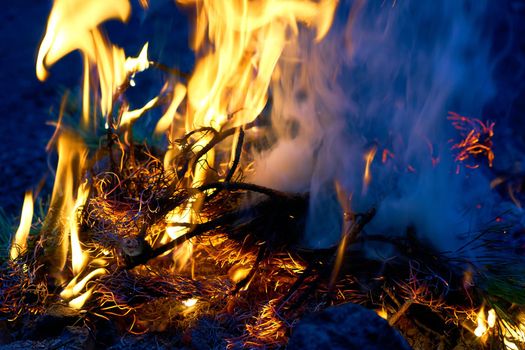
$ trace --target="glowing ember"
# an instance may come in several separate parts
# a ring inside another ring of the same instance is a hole
[[[228,272],[229,277],[233,282],[237,283],[247,277],[251,269],[248,267],[241,264],[237,264],[233,266],[232,267]]]
[[[476,168],[480,166],[476,161],[479,156],[483,156],[487,158],[489,167],[492,167],[494,156],[492,149],[492,138],[494,134],[493,130],[495,123],[484,123],[478,119],[472,119],[465,117],[451,111],[448,119],[452,121],[453,126],[459,131],[461,136],[463,139],[459,142],[453,145],[451,149],[457,151],[455,158],[457,162],[464,163],[467,168]]]

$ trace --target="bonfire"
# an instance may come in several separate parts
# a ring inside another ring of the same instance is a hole
[[[167,66],[150,55],[148,42],[133,57],[111,42],[102,25],[108,20],[129,21],[132,8],[128,0],[55,0],[36,59],[36,75],[45,82],[53,65],[72,52],[80,52],[83,64],[83,81],[78,96],[65,94],[47,151],[58,154],[51,200],[37,200],[38,190],[27,191],[18,229],[14,232],[8,254],[2,260],[0,279],[0,315],[14,334],[23,327],[83,327],[96,336],[109,324],[120,337],[164,333],[177,335],[176,347],[193,344],[190,338],[199,333],[211,348],[284,348],[304,316],[339,304],[354,303],[372,310],[402,334],[415,349],[464,347],[517,349],[525,347],[525,306],[522,257],[512,244],[520,231],[519,193],[488,189],[503,205],[495,208],[460,194],[440,206],[445,188],[422,193],[425,201],[455,212],[464,220],[453,237],[442,210],[429,214],[436,224],[418,224],[421,210],[407,211],[399,198],[419,204],[417,188],[442,176],[451,179],[450,192],[490,172],[497,155],[492,146],[498,125],[454,111],[432,120],[447,121],[446,138],[436,137],[419,123],[399,124],[399,134],[375,132],[347,113],[359,114],[360,106],[345,103],[354,97],[336,84],[348,57],[358,57],[360,31],[353,30],[368,5],[358,0],[349,5],[335,0],[260,0],[256,1],[180,0],[176,3],[194,15],[192,46],[197,60],[191,72]],[[155,70],[163,82],[154,97],[137,106],[127,94],[141,88],[139,76]],[[493,175],[492,188],[499,188],[507,179]],[[34,213],[35,204],[45,207],[43,218]],[[140,11],[148,12],[148,0],[142,0]],[[434,237],[446,237],[436,244]]]

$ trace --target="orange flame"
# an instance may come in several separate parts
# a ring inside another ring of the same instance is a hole
[[[488,319],[485,315],[484,308],[482,307],[478,313],[477,316],[477,326],[475,330],[474,329],[474,334],[478,337],[483,337],[489,330],[490,329],[495,327],[496,323],[496,314],[494,309],[490,309],[488,312]]]
[[[128,0],[115,0],[111,1],[99,0],[55,0],[47,24],[46,33],[43,39],[38,53],[36,69],[37,77],[42,81],[46,79],[48,75],[47,67],[51,66],[64,56],[73,51],[80,50],[91,59],[96,58],[98,50],[103,49],[107,50],[106,43],[97,27],[100,23],[112,19],[117,19],[125,22],[129,18],[131,7]]]
[[[199,127],[212,127],[219,130],[226,126],[235,127],[252,122],[266,106],[269,84],[279,76],[278,61],[287,43],[299,34],[299,23],[311,28],[316,32],[315,40],[319,41],[326,35],[332,23],[338,0],[268,0],[260,1],[238,0],[229,1],[215,0],[178,0],[182,4],[196,4],[197,16],[193,47],[199,56],[193,73],[186,86],[178,82],[174,87],[169,107],[158,123],[155,132],[160,133],[175,128],[174,121],[185,118],[187,132]],[[100,27],[103,22],[112,19],[127,22],[131,11],[129,0],[55,0],[49,17],[45,35],[40,46],[36,63],[36,75],[42,81],[49,75],[48,69],[63,57],[73,51],[79,50],[84,60],[82,126],[88,127],[91,115],[97,115],[90,107],[92,94],[90,90],[97,82],[100,95],[94,94],[108,128],[115,126],[110,118],[114,102],[125,84],[134,85],[133,75],[148,68],[150,64],[147,53],[147,43],[136,58],[126,56],[123,49],[111,44]],[[82,249],[78,233],[77,211],[87,199],[88,189],[78,185],[85,163],[86,147],[67,133],[62,133],[58,140],[59,162],[51,206],[58,212],[55,216],[65,221],[59,224],[62,235],[57,243],[60,247],[60,271],[64,268],[69,248],[69,237],[71,244],[73,285],[89,263],[89,257]],[[178,228],[168,225],[176,222],[195,224],[201,196],[197,194],[191,201],[166,216],[168,226],[163,240],[174,239],[188,232],[188,227]],[[129,111],[124,103],[117,124],[126,130],[149,109],[156,107],[160,99],[156,96],[141,108]],[[194,187],[205,182],[207,175],[207,165],[214,166],[215,154],[213,149],[197,160],[195,173],[189,179]],[[176,252],[184,261],[191,255],[191,242],[186,247]],[[195,147],[200,149],[211,140],[205,137],[196,142]],[[167,170],[174,155],[175,151],[166,153],[165,162]],[[147,8],[150,3],[146,0],[140,0],[141,7]],[[183,117],[177,110],[185,102]],[[69,298],[79,293],[72,293]]]
[[[109,43],[104,34],[98,26],[107,20],[114,19],[126,22],[131,14],[131,6],[128,0],[115,0],[111,1],[97,0],[55,0],[49,17],[45,35],[39,49],[36,65],[36,73],[38,78],[43,81],[49,75],[48,68],[70,52],[78,50],[82,53],[84,60],[83,111],[83,126],[88,125],[90,96],[89,92],[90,82],[90,68],[96,65],[100,89],[100,107],[103,115],[108,116],[112,109],[114,96],[126,80],[135,73],[148,68],[149,64],[147,56],[147,42],[137,58],[126,58],[124,50]]]
[[[377,151],[377,147],[375,146],[374,146],[366,153],[364,158],[365,160],[365,168],[363,176],[363,193],[366,193],[372,178],[370,170],[370,167],[375,157]]]
[[[182,4],[197,4],[197,17],[193,45],[194,51],[203,53],[196,66],[186,88],[179,86],[175,86],[172,103],[156,127],[156,132],[164,131],[177,114],[177,109],[185,96],[187,100],[185,114],[186,128],[188,132],[200,127],[212,127],[219,130],[225,126],[235,127],[252,122],[261,113],[267,102],[267,92],[272,79],[278,76],[277,64],[287,41],[298,34],[298,23],[302,23],[315,29],[317,33],[316,40],[321,40],[330,28],[337,3],[336,0],[312,1],[308,0],[294,1],[272,0],[260,1],[236,0],[232,1],[212,0],[177,0]],[[193,187],[205,182],[207,171],[205,165],[213,166],[215,159],[214,150],[210,150],[198,160],[192,182]],[[190,209],[197,212],[195,205],[188,205],[185,209],[172,211],[166,218],[168,224],[176,221],[191,223]],[[168,234],[171,238],[184,234],[188,229],[168,228]],[[204,137],[196,142],[195,148],[201,148],[210,141],[210,137]],[[173,151],[166,154],[165,165],[169,165]],[[185,259],[189,256],[179,252]],[[190,248],[181,250],[186,253]]]
[[[75,223],[78,207],[84,204],[77,203],[83,195],[82,191],[78,192],[77,184],[80,179],[86,163],[87,151],[85,145],[72,134],[68,132],[64,132],[59,135],[57,144],[58,158],[57,170],[52,195],[50,207],[46,221],[50,217],[54,217],[55,224],[54,231],[59,232],[59,237],[56,237],[54,242],[57,246],[52,248],[57,250],[58,264],[57,268],[62,271],[66,263],[69,246],[68,242],[72,227],[75,231]]]
[[[386,320],[388,320],[388,315],[387,311],[383,308],[381,309],[376,310],[377,315]]]
[[[87,262],[88,255],[83,252],[80,242],[79,235],[78,211],[80,207],[82,207],[86,201],[89,193],[89,188],[86,181],[79,187],[76,200],[74,205],[69,219],[70,223],[71,256],[72,266],[72,270],[75,275],[78,275],[84,268]]]
[[[25,195],[20,222],[19,226],[16,232],[11,246],[10,253],[10,259],[15,260],[21,255],[25,253],[27,249],[27,239],[29,235],[30,231],[33,214],[33,196],[31,191],[27,191]]]
[[[209,126],[219,129],[227,122],[233,127],[252,122],[260,113],[267,102],[267,91],[277,63],[288,38],[288,33],[298,34],[297,21],[317,29],[317,40],[321,40],[326,34],[331,25],[337,1],[333,0],[311,1],[307,0],[299,1],[274,0],[260,1],[236,0],[232,1],[198,0],[177,0],[182,4],[196,3],[198,11],[193,46],[197,52],[205,50],[205,54],[198,62],[188,85],[188,102],[187,129],[191,130],[196,127]]]

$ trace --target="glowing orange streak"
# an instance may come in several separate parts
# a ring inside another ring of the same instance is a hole
[[[389,158],[392,159],[394,158],[394,154],[390,151],[388,149],[384,149],[382,153],[382,163],[386,163]]]
[[[336,258],[329,285],[330,290],[334,287],[335,283],[340,271],[343,262],[344,256],[348,242],[349,236],[351,234],[352,226],[355,220],[355,218],[351,210],[351,199],[352,195],[348,196],[343,188],[338,181],[335,184],[338,200],[342,208],[343,212],[343,227],[342,238],[337,249]]]
[[[366,193],[372,178],[371,176],[370,167],[375,157],[377,151],[377,147],[375,146],[374,146],[367,152],[364,159],[365,159],[365,168],[363,176],[363,193]]]

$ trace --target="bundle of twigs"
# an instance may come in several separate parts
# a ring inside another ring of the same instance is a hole
[[[353,213],[341,199],[344,215],[344,229],[340,245],[319,249],[306,249],[300,245],[308,213],[309,197],[307,193],[287,193],[245,182],[242,175],[243,158],[246,154],[245,132],[255,125],[250,125],[219,130],[207,127],[194,130],[172,141],[173,162],[167,170],[156,151],[134,142],[129,128],[126,142],[122,141],[124,132],[109,128],[100,145],[93,153],[84,177],[91,185],[89,198],[79,214],[81,221],[80,237],[84,246],[105,262],[103,275],[92,281],[94,293],[85,305],[82,320],[89,324],[92,317],[118,320],[130,332],[162,331],[169,327],[187,328],[199,318],[213,318],[230,347],[278,347],[284,345],[294,325],[304,313],[331,305],[348,302],[359,303],[388,315],[389,323],[403,331],[411,327],[429,335],[448,334],[446,341],[451,348],[463,338],[475,343],[476,312],[485,304],[495,308],[500,318],[509,324],[518,318],[525,301],[512,283],[515,274],[512,265],[490,264],[484,272],[476,265],[436,251],[408,229],[406,237],[391,237],[387,233],[371,234],[366,232],[366,225],[374,216],[374,210],[364,213]],[[30,238],[28,252],[14,261],[4,262],[0,279],[0,317],[14,319],[33,314],[45,314],[51,305],[63,303],[59,294],[63,286],[42,267],[46,252],[44,238],[37,235]],[[205,161],[206,154],[212,150],[219,154],[221,143],[234,135],[237,139],[234,156],[225,172],[212,168]],[[501,238],[506,228],[496,227],[490,232],[485,232],[473,243],[489,245],[497,249],[508,249],[510,243]],[[194,248],[190,263],[179,269],[174,268],[169,256],[190,240]],[[189,207],[196,197],[200,203],[192,213],[199,220],[179,222],[166,221],[166,217],[174,210]],[[170,225],[185,228],[185,233],[166,242],[159,239]],[[369,254],[370,246],[388,246],[392,254],[383,260]],[[206,167],[206,181],[194,186],[191,179],[199,167]],[[42,224],[41,230],[52,229],[54,217],[50,215]],[[200,300],[197,306],[184,307],[184,302],[194,298]],[[505,331],[500,327],[494,331],[503,343]]]

